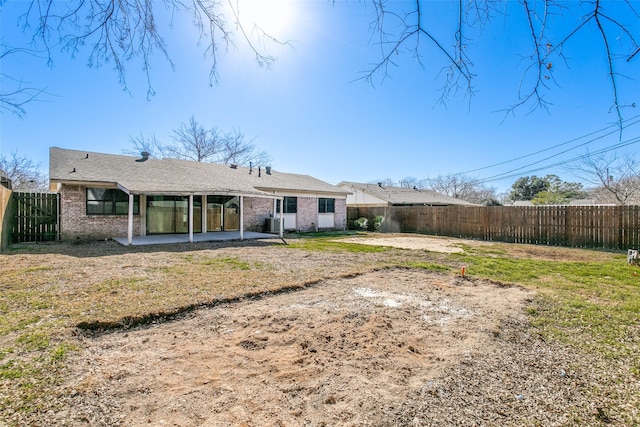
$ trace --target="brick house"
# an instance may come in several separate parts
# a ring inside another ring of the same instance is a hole
[[[145,154],[139,158],[135,157],[64,149],[52,147],[50,151],[50,190],[60,194],[60,234],[62,240],[85,239],[101,239],[127,236],[130,245],[134,236],[145,236],[153,234],[189,234],[191,242],[193,233],[212,233],[220,231],[239,231],[241,240],[244,231],[268,232],[282,234],[282,230],[308,231],[329,230],[344,230],[346,226],[346,201],[347,191],[307,175],[289,174],[262,167],[246,167],[169,159],[154,159]]]
[[[441,194],[433,190],[425,189],[386,186],[381,183],[375,184],[343,181],[337,184],[337,186],[348,193],[346,201],[348,207],[379,207],[402,206],[444,206],[459,205],[478,206],[472,203]]]

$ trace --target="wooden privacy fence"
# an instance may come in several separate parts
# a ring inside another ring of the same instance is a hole
[[[399,206],[397,207],[348,207],[348,221],[350,228],[357,228],[355,224],[358,218],[368,218],[368,224],[374,224],[376,216],[384,218],[378,231],[387,232],[410,232],[508,242],[565,246],[616,249],[638,248],[640,244],[640,206],[538,206],[516,207],[448,206]]]
[[[12,243],[31,242],[56,241],[58,236],[58,195],[47,193],[34,193],[14,192],[12,196],[13,198],[14,217],[12,235]]]

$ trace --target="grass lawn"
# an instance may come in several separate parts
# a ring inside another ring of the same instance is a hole
[[[81,350],[80,334],[159,321],[194,309],[301,287],[328,278],[345,277],[384,268],[420,268],[458,276],[464,265],[466,277],[519,285],[537,291],[537,301],[527,312],[533,328],[548,340],[555,340],[603,359],[621,373],[614,380],[640,383],[640,267],[626,265],[626,254],[590,250],[494,243],[477,245],[460,240],[463,253],[442,253],[340,242],[340,236],[307,236],[291,240],[289,245],[249,243],[203,244],[126,248],[113,243],[30,245],[15,247],[0,255],[0,424],[27,425],[32,413],[56,409],[70,353]],[[619,395],[631,407],[640,405],[640,397]],[[606,383],[594,388],[594,395],[608,392]],[[640,421],[630,409],[626,419],[637,425]]]

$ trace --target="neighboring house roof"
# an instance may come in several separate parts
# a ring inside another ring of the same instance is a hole
[[[572,199],[568,203],[547,205],[534,205],[530,200],[518,201],[514,201],[510,203],[505,203],[505,206],[514,206],[518,207],[529,206],[615,206],[615,204],[599,203],[594,199]]]
[[[8,189],[12,189],[12,182],[4,172],[5,171],[0,170],[0,185],[1,185]]]
[[[254,167],[249,174],[249,168],[243,167],[232,168],[228,165],[172,159],[157,159],[149,158],[145,160],[131,156],[117,155],[65,149],[54,147],[50,149],[50,170],[49,175],[51,183],[71,183],[87,185],[102,183],[111,183],[132,194],[169,194],[180,195],[213,193],[217,194],[271,196],[276,192],[306,192],[339,195],[345,196],[348,192],[322,181],[307,175],[284,173],[272,170],[267,174],[265,168]]]
[[[359,191],[388,203],[390,205],[475,205],[475,204],[438,193],[432,190],[388,186],[377,184],[371,184],[344,181],[336,185],[355,193]]]

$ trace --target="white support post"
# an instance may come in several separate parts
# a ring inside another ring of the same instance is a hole
[[[130,246],[132,245],[133,233],[133,222],[134,200],[134,195],[131,193],[129,193],[128,204],[128,237],[127,235],[128,241],[128,245]]]
[[[201,231],[203,234],[207,233],[207,195],[202,194],[201,199]]]
[[[188,209],[188,222],[189,238],[189,242],[193,244],[193,203],[194,197],[192,193],[190,196],[189,194]]]
[[[279,229],[279,237],[282,238],[283,238],[284,217],[283,204],[283,199],[280,199],[279,204],[280,202],[280,215],[279,220],[280,224]]]
[[[146,236],[147,225],[146,220],[146,214],[147,196],[141,194],[139,197],[139,202],[140,224],[140,236]]]
[[[244,214],[243,204],[244,200],[244,196],[241,195],[240,198],[239,206],[240,212],[240,222],[239,226],[240,230],[240,240],[243,240],[244,234],[244,222],[243,218]]]

